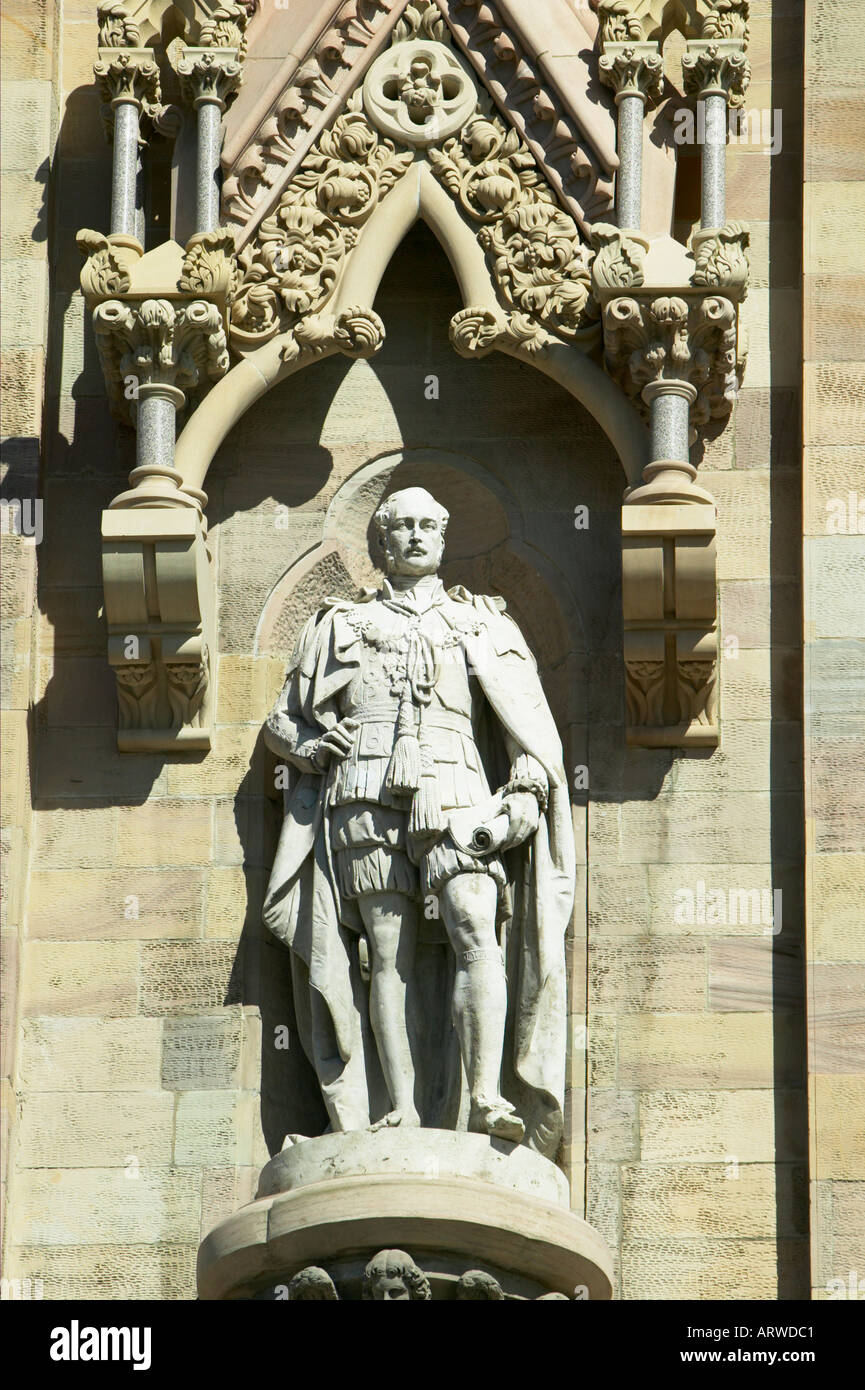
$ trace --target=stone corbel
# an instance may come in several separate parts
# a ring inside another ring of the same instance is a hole
[[[206,750],[211,746],[213,701],[210,653],[213,649],[213,584],[203,516],[197,509],[158,506],[108,510],[102,514],[103,572],[109,660],[117,681],[119,719],[118,748],[125,752]]]
[[[716,745],[719,735],[717,711],[717,626],[715,560],[715,504],[710,494],[696,483],[697,471],[689,458],[696,427],[729,414],[737,393],[742,364],[738,346],[738,304],[746,292],[748,235],[735,223],[716,231],[696,233],[690,254],[675,244],[660,245],[614,227],[595,226],[592,238],[596,253],[592,269],[592,290],[602,309],[606,369],[650,423],[650,453],[641,484],[626,493],[622,513],[627,739],[630,745],[687,747]]]
[[[214,585],[203,510],[207,498],[197,489],[185,487],[174,465],[175,417],[190,396],[205,389],[228,369],[227,328],[230,302],[237,282],[232,233],[218,230],[192,238],[185,249],[170,242],[143,256],[123,237],[86,231],[79,234],[79,247],[89,254],[81,275],[113,411],[137,428],[136,461],[128,490],[120,494],[103,515],[103,571],[110,660],[117,679],[119,719],[118,746],[123,752],[208,749],[211,736],[210,663]]]
[[[680,504],[626,504],[622,508],[624,649],[626,688],[627,741],[630,746],[706,747],[718,744],[715,507],[711,501]]]

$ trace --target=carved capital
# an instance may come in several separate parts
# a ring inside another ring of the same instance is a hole
[[[615,91],[617,104],[624,96],[637,96],[644,102],[658,100],[662,93],[664,78],[663,63],[658,44],[653,42],[605,42],[599,62],[599,74],[602,82]]]
[[[123,419],[136,418],[138,391],[145,386],[162,386],[188,393],[222,376],[229,364],[225,330],[221,313],[215,305],[202,300],[187,301],[176,304],[167,299],[148,299],[135,303],[111,299],[98,304],[93,314],[93,325],[112,410]]]
[[[750,78],[750,66],[746,57],[743,43],[736,39],[712,39],[708,40],[689,40],[682,58],[685,94],[694,100],[703,100],[712,95],[723,95],[730,107],[742,107]]]
[[[98,49],[98,58],[93,70],[100,87],[102,102],[101,114],[108,138],[113,137],[113,110],[119,103],[129,103],[148,114],[159,111],[161,102],[159,71],[151,49],[113,46]]]
[[[687,383],[697,394],[690,410],[693,424],[703,424],[710,418],[728,415],[737,395],[740,367],[737,355],[737,317],[735,304],[721,294],[686,298],[676,295],[618,297],[607,302],[603,309],[605,360],[608,371],[634,402],[645,410],[645,390],[652,384],[666,381]]]
[[[169,47],[172,64],[180,80],[183,99],[196,108],[203,103],[211,103],[223,110],[239,89],[242,79],[242,65],[237,48],[211,47],[193,47],[178,43]]]

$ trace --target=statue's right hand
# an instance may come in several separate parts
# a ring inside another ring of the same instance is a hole
[[[354,745],[355,737],[358,721],[349,717],[343,720],[322,737],[319,741],[314,760],[318,765],[324,767],[332,760],[341,761],[350,753]]]

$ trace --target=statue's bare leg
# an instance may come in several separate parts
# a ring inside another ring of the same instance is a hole
[[[411,1053],[407,1022],[407,990],[413,973],[417,932],[417,907],[406,895],[393,892],[365,894],[357,901],[370,943],[372,960],[370,991],[370,1016],[384,1075],[393,1106],[392,1112],[371,1126],[374,1130],[393,1125],[416,1126],[421,1122],[414,1101],[414,1065]]]
[[[506,980],[495,931],[497,884],[488,874],[462,873],[449,880],[440,891],[440,909],[456,959],[453,1014],[471,1095],[470,1129],[516,1142],[521,1142],[526,1129],[512,1107],[499,1093],[507,1004]]]

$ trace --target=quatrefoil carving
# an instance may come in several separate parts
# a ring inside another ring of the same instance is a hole
[[[418,148],[438,143],[456,133],[465,123],[477,105],[477,92],[473,79],[454,53],[440,42],[417,40],[396,45],[381,55],[372,65],[364,83],[363,96],[365,109],[371,121],[386,135]]]

